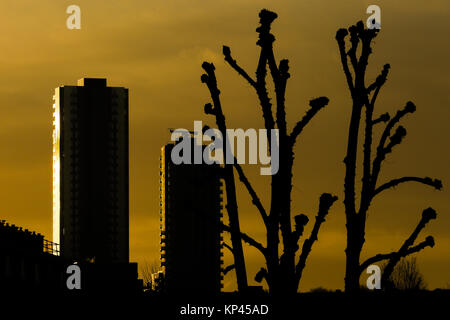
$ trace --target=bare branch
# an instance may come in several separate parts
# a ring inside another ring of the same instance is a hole
[[[285,105],[285,92],[286,88],[287,80],[290,76],[289,71],[288,73],[289,67],[288,60],[281,60],[279,69],[276,64],[272,47],[269,48],[267,48],[267,54],[268,64],[271,71],[273,82],[274,82],[276,98],[277,105],[276,114],[276,120],[278,128],[279,128],[281,137],[285,137],[287,134],[286,116]]]
[[[280,258],[280,266],[285,266],[289,264],[289,258],[294,259],[293,263],[295,263],[295,255],[299,248],[299,244],[298,243],[300,238],[303,234],[304,228],[309,221],[309,218],[303,214],[299,214],[294,217],[295,221],[295,231],[290,233],[286,232],[286,235],[283,240],[284,244],[283,253]]]
[[[423,210],[422,214],[421,219],[416,227],[410,236],[404,243],[400,249],[400,251],[402,251],[413,245],[413,244],[417,238],[417,237],[421,231],[426,225],[429,221],[436,219],[437,215],[436,211],[432,208],[431,207],[424,210]]]
[[[274,36],[270,32],[272,22],[277,18],[277,14],[264,9],[259,14],[261,24],[256,30],[259,35],[259,39],[256,44],[261,47],[261,51],[256,73],[256,85],[257,83],[256,91],[262,108],[264,121],[265,121],[265,127],[268,133],[269,151],[271,142],[269,135],[270,129],[273,129],[275,124],[272,112],[272,105],[269,98],[266,86],[266,81],[267,71],[266,69],[268,57],[268,48],[271,48],[274,40]]]
[[[402,126],[398,126],[394,134],[389,138],[390,140],[387,146],[385,147],[383,152],[385,156],[390,153],[392,152],[393,147],[400,144],[407,133],[406,129]]]
[[[263,220],[266,225],[268,216],[266,211],[261,202],[258,196],[255,191],[251,185],[242,168],[235,158],[234,161],[234,166],[238,174],[240,180],[244,185],[248,191],[252,199],[252,202],[256,207],[260,213]]]
[[[358,35],[361,40],[362,44],[361,55],[358,62],[358,67],[355,71],[355,86],[363,89],[364,83],[364,77],[365,73],[368,63],[368,58],[372,52],[371,45],[371,41],[376,37],[378,30],[376,29],[365,29],[362,21],[360,21],[355,25],[358,30]]]
[[[230,226],[229,229],[233,249],[232,253],[233,253],[238,289],[240,291],[246,290],[248,284],[243,249],[242,245],[237,204],[235,183],[233,167],[226,163],[223,168],[227,199],[227,203],[226,207],[228,214]],[[220,91],[217,86],[217,82],[215,74],[215,68],[212,63],[204,62],[202,66],[206,73],[201,75],[201,81],[207,85],[213,104],[205,104],[205,113],[215,115],[217,125],[222,134],[224,141],[224,158],[226,158],[228,150],[230,150],[229,142],[226,133],[226,124],[225,117],[222,110],[220,98]]]
[[[231,265],[229,265],[222,270],[223,274],[224,275],[225,275],[230,271],[234,269],[235,269],[235,265],[233,264]]]
[[[233,248],[231,246],[224,242],[223,245],[223,247],[227,248],[233,255]]]
[[[385,113],[381,115],[376,119],[375,118],[372,122],[372,125],[374,125],[378,123],[382,123],[381,122],[385,123],[390,120],[390,116],[389,113]]]
[[[428,208],[423,211],[421,219],[415,229],[409,237],[405,241],[399,250],[399,254],[403,252],[413,245],[419,234],[429,221],[433,219],[436,219],[437,215],[435,210],[431,208]],[[390,259],[383,271],[382,279],[382,283],[386,283],[390,277],[396,265],[400,261],[401,257],[400,254]]]
[[[383,148],[387,139],[390,135],[390,133],[393,127],[406,115],[410,113],[412,114],[416,111],[416,107],[413,102],[409,101],[408,101],[404,108],[400,110],[398,110],[396,114],[389,122],[385,128],[382,135],[378,148]]]
[[[373,115],[374,105],[370,103],[371,104],[366,105],[365,112],[365,129],[363,149],[363,170],[361,198],[361,204],[359,212],[365,217],[367,210],[370,205],[371,199],[371,168],[372,164],[371,160],[372,156],[373,130]],[[375,92],[375,97],[379,91],[379,86]]]
[[[433,247],[435,243],[433,238],[432,236],[428,236],[424,241],[415,246],[411,247],[406,250],[402,252],[397,252],[399,251],[389,253],[387,254],[378,254],[368,259],[361,264],[360,269],[360,273],[361,273],[369,266],[375,263],[385,260],[391,259],[397,256],[401,258],[414,253],[418,252],[427,247]]]
[[[387,76],[389,72],[390,66],[390,64],[385,64],[383,67],[383,69],[380,74],[372,84],[367,88],[367,92],[369,93],[374,90],[383,86],[387,79]]]
[[[302,214],[301,214],[294,216],[295,226],[295,230],[293,233],[293,245],[295,245],[297,246],[296,251],[298,248],[298,242],[300,238],[303,234],[304,230],[304,228],[309,221],[309,219],[306,215]]]
[[[287,135],[286,113],[285,106],[285,96],[287,81],[290,77],[289,70],[289,62],[286,58],[280,61],[278,69],[279,71],[278,84],[275,85],[277,101],[277,110],[276,114],[277,122],[278,127],[284,137]]]
[[[374,192],[373,196],[375,196],[385,190],[395,187],[400,184],[402,183],[409,182],[417,182],[434,187],[435,189],[440,190],[442,189],[442,184],[441,180],[437,179],[433,179],[429,177],[422,178],[420,177],[414,177],[410,176],[412,177],[404,177],[396,179],[394,179],[382,185],[374,190]]]
[[[374,83],[370,85],[366,91],[368,96],[371,92],[371,91],[375,90],[370,101],[368,101],[369,105],[366,107],[372,110],[372,112],[373,112],[376,100],[381,89],[385,82],[386,82],[387,76],[389,72],[390,66],[389,64],[385,64],[382,71]],[[371,126],[376,123],[371,120]]]
[[[259,99],[263,115],[264,123],[265,127],[267,130],[269,149],[270,151],[271,142],[269,134],[270,130],[274,128],[275,124],[272,112],[272,105],[270,101],[266,87],[266,81],[265,79],[267,74],[266,69],[266,62],[267,62],[264,51],[266,49],[262,48],[256,73],[257,83],[256,91]]]
[[[361,207],[360,212],[365,215],[371,201],[372,177],[372,161],[373,125],[378,122],[373,120],[373,115],[375,103],[381,88],[386,81],[390,66],[389,64],[385,64],[382,71],[373,84],[368,87],[365,94],[367,98],[366,104],[365,133],[363,164],[363,180]],[[372,97],[369,102],[369,93],[374,90]],[[386,118],[386,113],[378,119],[385,120]],[[400,143],[403,136],[399,139],[398,143]],[[392,145],[389,150],[392,150]],[[387,117],[389,117],[388,113]]]
[[[329,100],[327,97],[320,97],[315,99],[311,100],[309,104],[311,107],[306,113],[302,119],[298,122],[297,123],[293,129],[291,134],[291,138],[292,142],[296,142],[295,141],[298,136],[302,131],[304,128],[317,113],[328,104]]]
[[[389,121],[384,130],[380,139],[377,149],[377,153],[375,158],[373,162],[372,179],[372,187],[374,188],[378,179],[379,174],[381,169],[381,165],[385,158],[387,153],[391,152],[394,145],[395,144],[391,144],[388,149],[385,148],[386,140],[390,137],[392,128],[407,114],[415,112],[416,108],[414,104],[409,101],[403,109],[399,110],[393,118]],[[403,138],[406,133],[405,129],[403,133],[401,129],[397,129],[397,136],[393,141],[399,141],[398,138]]]
[[[280,131],[280,135],[282,139],[287,135],[287,131],[285,105],[285,93],[287,81],[290,76],[289,72],[289,63],[287,59],[280,61],[279,67],[277,66],[274,54],[273,49],[272,43],[266,45],[265,50],[267,60],[272,77],[275,89],[277,107],[276,110],[276,120],[278,128]]]
[[[345,74],[348,86],[352,94],[353,94],[354,89],[353,80],[348,64],[347,55],[345,44],[345,38],[348,34],[348,31],[345,29],[339,29],[336,34],[336,39],[338,43],[339,50],[341,59],[341,63]]]
[[[254,280],[258,283],[261,283],[263,279],[266,279],[267,282],[268,273],[266,269],[265,268],[261,268],[257,273],[255,276]]]
[[[354,25],[354,26],[349,27],[351,48],[348,50],[347,54],[349,57],[353,67],[355,71],[356,70],[358,66],[358,61],[356,55],[357,49],[359,42],[358,32],[358,28]]]
[[[265,257],[266,255],[266,249],[262,244],[258,242],[254,239],[248,235],[242,232],[240,234],[241,239],[248,244],[259,250]],[[227,232],[231,232],[231,228],[228,226],[222,223],[222,229]]]
[[[309,238],[305,240],[302,249],[298,262],[296,266],[296,272],[297,286],[301,278],[304,267],[305,267],[307,258],[311,250],[314,243],[317,239],[318,233],[322,223],[325,221],[325,218],[333,204],[338,198],[328,193],[323,193],[320,198],[318,214],[317,214],[314,226],[312,230]]]
[[[226,62],[240,75],[253,87],[256,88],[256,81],[252,79],[244,69],[242,69],[232,57],[230,48],[227,46],[223,46],[223,52],[225,59]]]
[[[373,198],[376,194],[376,190],[374,190],[376,186],[376,181],[380,172],[381,164],[388,154],[392,152],[393,148],[401,143],[406,135],[406,130],[403,126],[399,126],[394,134],[390,137],[390,141],[386,147],[381,148],[377,149],[377,154],[373,163],[373,168],[372,173],[370,168],[371,162],[370,163],[371,157],[370,152],[367,156],[366,151],[366,146],[365,144],[364,167],[364,182],[363,186],[364,202],[365,208],[367,208]],[[370,118],[366,125],[366,140],[367,138],[367,130],[372,130],[372,124]],[[367,110],[371,109],[371,107],[366,107]],[[376,91],[379,89],[377,87]]]
[[[259,12],[260,21],[260,25],[256,30],[256,31],[259,35],[259,40],[257,41],[257,45],[264,47],[268,45],[272,45],[274,41],[274,36],[270,33],[271,27],[272,22],[278,17],[276,13],[265,9],[264,9]]]

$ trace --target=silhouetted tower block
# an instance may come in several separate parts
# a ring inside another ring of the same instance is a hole
[[[85,79],[78,80],[78,86],[63,86],[55,89],[53,112],[53,241],[61,244],[61,255],[65,258],[81,261],[88,260],[104,263],[117,262],[129,262],[129,210],[128,109],[128,89],[121,87],[108,87],[105,79]]]
[[[221,248],[222,188],[220,170],[220,165],[194,164],[173,164],[171,160],[171,151],[175,144],[168,144],[162,148],[160,172],[161,238],[161,260],[164,277],[164,291],[175,294],[185,292],[208,293],[220,293],[222,276],[221,272],[222,258]]]

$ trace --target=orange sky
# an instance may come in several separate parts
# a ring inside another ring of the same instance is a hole
[[[374,52],[369,65],[369,80],[374,79],[384,63],[391,63],[391,72],[378,100],[377,113],[394,112],[409,100],[415,101],[418,111],[403,122],[409,135],[385,163],[382,180],[410,174],[443,179],[444,190],[439,192],[417,184],[404,185],[376,199],[369,214],[364,256],[397,249],[416,225],[424,208],[434,206],[439,216],[422,232],[419,241],[427,235],[435,236],[436,246],[418,254],[419,263],[430,288],[450,286],[450,204],[448,192],[450,152],[448,146],[450,109],[449,70],[450,5],[447,0],[408,1],[406,6],[398,1],[338,1],[174,0],[170,1],[118,0],[75,1],[82,11],[82,30],[66,29],[66,9],[73,1],[2,0],[0,4],[0,75],[0,219],[43,233],[50,240],[52,227],[51,144],[51,107],[54,87],[73,84],[81,77],[107,77],[109,85],[129,87],[130,91],[130,234],[131,260],[141,262],[159,259],[159,213],[158,190],[160,147],[169,140],[169,128],[192,128],[194,119],[214,126],[213,118],[203,115],[203,104],[210,101],[208,91],[200,81],[202,60],[214,61],[229,128],[262,128],[263,124],[254,91],[223,62],[220,49],[223,44],[229,45],[240,64],[253,74],[257,61],[256,32],[259,10],[265,7],[278,13],[279,17],[274,24],[276,58],[289,58],[292,76],[288,84],[287,99],[288,120],[291,126],[303,115],[311,98],[324,95],[330,98],[330,105],[307,127],[297,145],[294,172],[293,213],[306,213],[313,219],[321,192],[332,192],[340,197],[322,228],[307,264],[300,288],[306,290],[315,287],[342,288],[344,273],[345,225],[343,207],[343,164],[350,107],[350,100],[341,68],[334,36],[337,29],[367,18],[365,11],[369,3],[381,6],[381,31],[375,42]],[[257,237],[263,237],[262,224],[246,193],[242,192],[238,199],[244,231]],[[250,169],[249,175],[264,203],[268,205],[266,178],[258,176],[259,167]],[[256,251],[246,250],[250,279],[264,262]],[[234,288],[232,276],[225,278],[225,289]]]

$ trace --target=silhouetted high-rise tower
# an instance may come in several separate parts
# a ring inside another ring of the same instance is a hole
[[[78,81],[78,86],[63,86],[55,89],[53,112],[53,241],[60,243],[61,255],[66,258],[81,261],[92,260],[103,263],[128,262],[129,258],[129,171],[128,148],[128,89],[121,87],[107,87],[106,79],[92,79],[86,78]]]
[[[222,190],[220,166],[216,164],[183,164],[175,165],[171,160],[171,151],[175,144],[168,144],[162,148],[161,157],[160,189],[161,227],[161,259],[164,276],[164,289],[169,293],[195,292],[200,293],[219,293],[222,287],[221,258],[221,246]]]

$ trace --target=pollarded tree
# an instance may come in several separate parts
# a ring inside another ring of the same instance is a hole
[[[286,121],[285,96],[287,82],[290,76],[288,60],[284,59],[277,64],[274,54],[273,45],[275,38],[270,32],[272,23],[277,17],[276,13],[263,9],[259,15],[261,24],[256,30],[259,36],[257,45],[261,48],[255,78],[251,77],[233,58],[229,47],[223,46],[224,59],[255,91],[260,104],[265,127],[267,131],[268,149],[270,153],[272,141],[270,134],[272,129],[279,129],[279,171],[271,177],[271,202],[269,211],[264,207],[251,184],[238,163],[224,165],[224,176],[227,198],[227,209],[230,225],[224,225],[224,230],[230,232],[232,245],[227,247],[232,251],[234,258],[234,266],[226,268],[227,272],[233,267],[236,272],[239,291],[245,291],[247,284],[245,261],[242,248],[242,240],[259,250],[265,259],[266,267],[261,269],[254,278],[260,283],[264,278],[268,285],[271,294],[289,294],[297,292],[302,273],[313,244],[316,240],[321,225],[337,197],[327,193],[321,194],[318,211],[311,234],[303,243],[301,252],[296,256],[299,251],[299,240],[309,219],[306,215],[300,214],[292,218],[291,206],[292,172],[294,161],[294,146],[299,135],[314,116],[328,104],[328,98],[320,97],[309,101],[310,107],[301,120],[296,123],[292,130],[288,130]],[[248,191],[254,204],[258,210],[266,228],[266,246],[240,231],[233,167]],[[220,99],[220,92],[217,86],[215,68],[212,63],[204,62],[202,66],[205,72],[200,80],[208,86],[212,102],[205,105],[205,113],[215,116],[216,123],[224,138],[224,159],[229,151],[229,143],[226,133],[227,126]],[[274,112],[267,88],[268,69],[274,84],[276,103]]]
[[[358,291],[360,275],[369,264],[392,258],[392,264],[397,259],[418,251],[428,246],[433,247],[434,239],[430,236],[420,244],[413,246],[417,233],[412,241],[407,240],[400,250],[395,253],[377,255],[360,264],[360,256],[365,240],[365,231],[367,214],[373,199],[385,191],[406,182],[418,182],[439,190],[443,187],[441,181],[427,177],[405,176],[380,184],[378,182],[382,164],[395,147],[401,143],[406,134],[406,129],[397,123],[406,115],[415,112],[416,108],[412,102],[407,102],[405,107],[398,111],[392,118],[387,112],[374,118],[374,111],[375,103],[381,88],[385,84],[390,67],[389,63],[383,66],[383,70],[373,83],[366,85],[365,80],[369,57],[372,52],[372,41],[377,35],[378,29],[366,29],[361,21],[348,29],[341,29],[337,31],[336,38],[338,45],[343,69],[352,100],[352,107],[348,138],[347,151],[344,161],[345,165],[345,179],[344,183],[345,193],[344,203],[345,207],[347,235],[345,286],[346,291]],[[360,134],[360,127],[364,128],[363,137],[362,174],[362,186],[360,192],[360,203],[358,209],[356,198],[356,173],[358,146],[358,141]],[[382,124],[386,123],[375,150],[374,148],[373,137],[374,129]],[[416,229],[420,231],[424,222],[423,218]],[[430,216],[427,212],[425,220],[429,221]],[[350,45],[347,50],[346,46],[347,37]],[[361,117],[365,110],[365,117]]]

